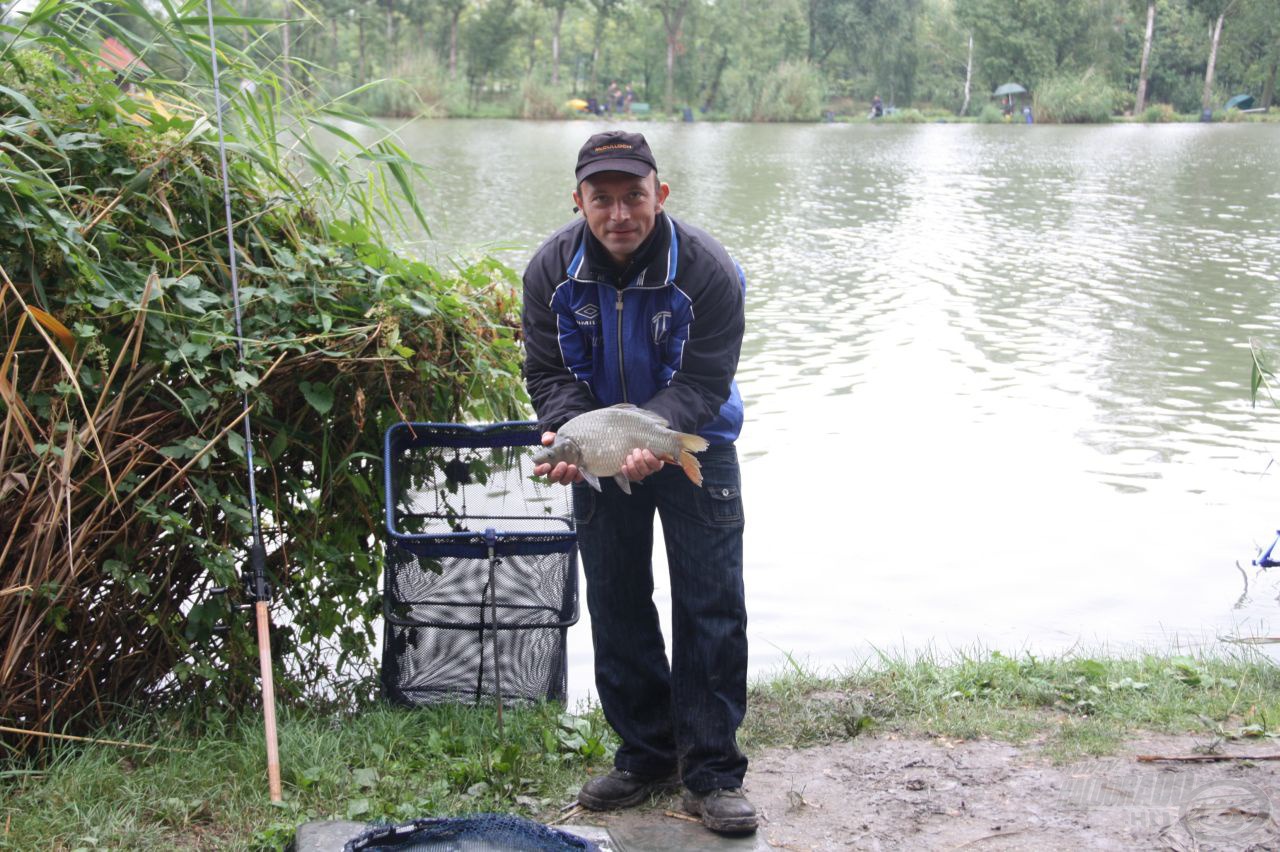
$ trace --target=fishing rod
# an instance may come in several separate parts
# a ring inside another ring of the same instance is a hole
[[[266,553],[263,541],[257,500],[249,394],[247,389],[242,393],[243,411],[243,428],[253,540],[250,550],[250,575],[245,578],[245,586],[249,597],[254,601],[260,662],[270,799],[274,803],[282,800],[281,780],[275,712],[275,699],[270,638],[270,590],[265,569]],[[216,119],[229,260],[230,279],[233,299],[237,357],[242,367],[244,362],[242,321],[226,150],[222,117],[223,111],[213,7],[212,0],[206,0],[206,6],[211,56]]]

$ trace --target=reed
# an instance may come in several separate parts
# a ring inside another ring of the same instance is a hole
[[[233,218],[245,310],[243,363],[237,360],[230,297],[203,5],[127,0],[88,3],[48,0],[0,31],[0,554],[0,720],[22,729],[70,731],[102,726],[116,706],[141,700],[245,706],[254,680],[255,637],[238,609],[237,572],[249,539],[240,394],[247,389],[253,408],[269,569],[284,616],[272,644],[293,662],[277,673],[286,700],[320,692],[349,697],[341,679],[367,683],[379,571],[378,451],[382,429],[395,419],[509,418],[521,412],[514,273],[491,260],[441,271],[398,251],[391,240],[427,218],[416,189],[417,168],[391,138],[335,100],[315,105],[291,97],[272,68],[253,53],[256,31],[273,23],[227,15],[220,19]],[[139,58],[123,73],[101,64],[98,48],[109,35]],[[335,156],[315,144],[314,127],[338,136],[347,147]]]

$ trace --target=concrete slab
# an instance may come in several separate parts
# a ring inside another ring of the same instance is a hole
[[[648,824],[613,825],[608,830],[618,852],[670,852],[675,849],[687,852],[768,852],[771,848],[764,838],[762,832],[741,836],[728,836],[715,834],[698,823],[680,820]]]
[[[293,848],[297,852],[341,852],[346,843],[362,832],[367,826],[363,823],[347,821],[316,821],[306,823],[298,828]]]
[[[608,829],[602,827],[581,825],[558,825],[553,827],[560,831],[571,834],[589,841],[595,844],[604,852],[619,852],[619,847],[613,842]]]

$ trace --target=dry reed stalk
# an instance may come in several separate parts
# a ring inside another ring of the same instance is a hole
[[[193,750],[160,745],[80,736],[17,728],[0,725],[0,732],[15,734],[31,737],[48,738],[70,741],[81,742],[97,745],[105,745],[148,749],[190,754]]]
[[[36,322],[33,326],[49,345],[49,350],[61,365],[69,382],[73,388],[86,416],[92,424],[92,416],[75,370],[59,347],[54,344],[40,322]],[[11,289],[21,307],[33,316],[36,316],[9,277],[3,266],[0,264],[0,276],[7,287]],[[112,499],[117,501],[116,488],[109,469],[104,467],[104,474],[107,480]],[[102,447],[101,440],[95,429],[91,433],[101,456],[105,459],[106,453]]]

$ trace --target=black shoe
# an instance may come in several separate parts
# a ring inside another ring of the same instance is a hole
[[[578,795],[578,803],[591,810],[610,810],[630,807],[641,803],[652,793],[672,791],[680,785],[676,773],[657,777],[640,775],[626,770],[615,769],[607,775],[592,778],[583,786]]]
[[[723,788],[701,793],[686,790],[682,800],[682,807],[686,812],[700,817],[704,825],[713,831],[729,834],[744,834],[756,831],[758,824],[758,817],[755,809],[746,798],[741,788]]]

